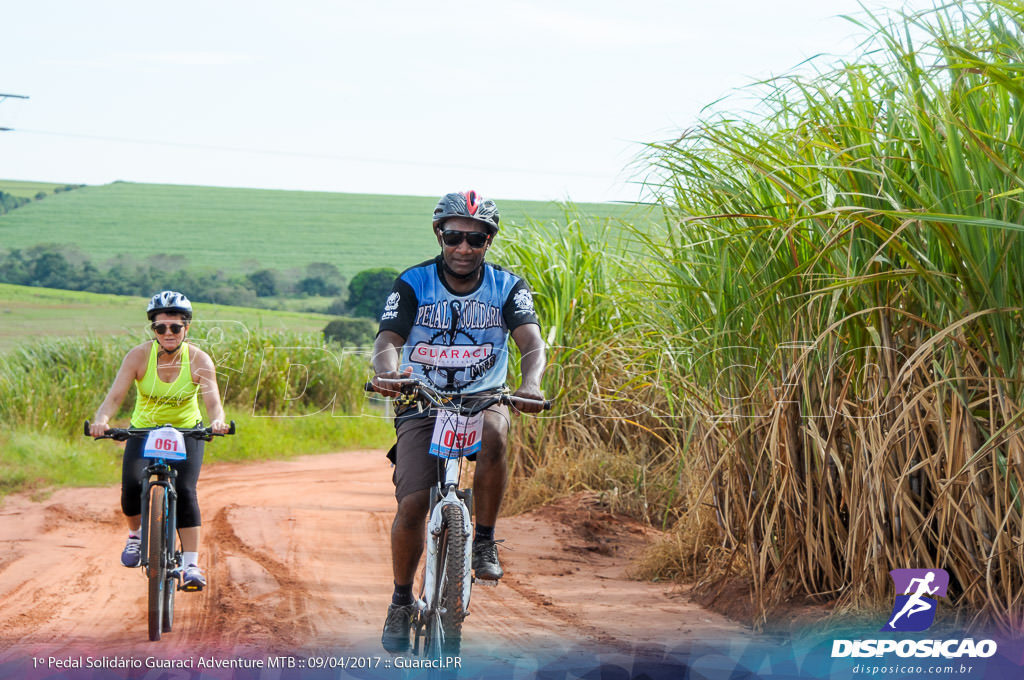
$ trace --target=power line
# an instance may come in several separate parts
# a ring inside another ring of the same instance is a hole
[[[7,93],[0,93],[0,104],[4,101],[9,98],[21,99],[26,100],[30,97],[23,95],[13,94]],[[14,131],[14,128],[0,126],[0,132],[5,132]]]
[[[539,175],[560,176],[609,180],[607,175],[570,171],[548,170],[539,170],[535,168],[496,167],[418,161],[412,160],[393,160],[376,158],[273,149],[238,147],[158,140],[152,140],[39,130],[23,129],[19,127],[18,132],[38,135],[133,144],[153,145],[165,147],[281,156],[391,165],[403,165],[428,168],[454,168],[481,171],[506,172]]]
[[[0,104],[4,101],[9,98],[19,99],[26,100],[30,97],[23,95],[13,94],[7,93],[0,93]],[[0,132],[7,132],[14,131],[14,128],[0,126]]]

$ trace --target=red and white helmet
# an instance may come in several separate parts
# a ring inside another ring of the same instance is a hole
[[[465,217],[481,222],[487,227],[489,233],[494,236],[499,230],[499,212],[493,200],[486,200],[474,190],[447,194],[440,199],[433,213],[433,225],[435,229],[440,228],[445,220],[454,217]]]

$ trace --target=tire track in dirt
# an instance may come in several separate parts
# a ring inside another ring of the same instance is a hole
[[[208,562],[212,588],[207,602],[199,614],[194,626],[200,630],[213,625],[230,640],[260,641],[275,649],[294,649],[313,636],[315,630],[308,604],[313,598],[305,582],[269,550],[245,542],[239,536],[231,517],[243,513],[256,513],[254,509],[232,504],[219,509],[209,526],[208,544],[212,546]]]

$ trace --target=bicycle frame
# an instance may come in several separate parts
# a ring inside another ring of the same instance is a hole
[[[453,505],[461,507],[462,531],[465,540],[462,557],[465,577],[462,584],[462,599],[465,615],[468,615],[473,580],[470,576],[472,557],[472,546],[473,524],[470,509],[463,499],[467,496],[471,497],[471,491],[458,489],[461,473],[462,457],[448,457],[445,462],[445,474],[438,486],[432,489],[429,519],[427,526],[428,535],[422,592],[416,606],[427,614],[440,604],[433,601],[434,595],[437,591],[435,577],[440,550],[440,538],[443,531],[444,507]]]

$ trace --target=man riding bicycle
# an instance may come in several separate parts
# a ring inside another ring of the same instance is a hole
[[[374,388],[385,396],[399,397],[398,389],[381,381],[416,377],[443,393],[465,397],[503,387],[507,376],[507,345],[510,334],[521,355],[521,385],[513,395],[539,402],[544,400],[540,383],[546,363],[545,348],[529,288],[523,279],[485,260],[485,254],[499,230],[499,213],[494,202],[470,191],[442,196],[434,211],[432,225],[442,253],[435,258],[408,269],[397,278],[383,309],[373,350]],[[423,549],[430,488],[437,482],[438,466],[427,456],[436,420],[429,410],[411,408],[395,413],[397,444],[393,450],[395,467],[393,479],[398,506],[391,532],[394,591],[382,635],[384,649],[398,653],[409,650],[412,619],[414,614],[413,581]],[[502,577],[494,531],[507,481],[506,451],[510,416],[507,406],[495,405],[483,412],[482,449],[477,456],[473,484],[476,520],[472,564],[477,579],[496,581]],[[523,411],[540,411],[540,406],[524,405]]]
[[[194,314],[191,303],[183,294],[173,291],[161,291],[150,300],[146,311],[155,338],[129,350],[105,399],[97,411],[90,426],[91,436],[101,436],[110,428],[109,421],[117,412],[134,382],[137,394],[130,425],[135,428],[159,427],[167,424],[181,428],[194,428],[202,420],[197,397],[201,395],[214,432],[226,433],[229,429],[221,403],[214,364],[209,355],[185,340]],[[186,590],[201,590],[207,583],[197,563],[201,520],[196,488],[203,457],[204,441],[189,438],[185,440],[186,460],[170,462],[170,466],[177,471],[177,526],[182,548],[183,584]],[[122,466],[122,509],[127,519],[129,534],[121,559],[122,566],[133,568],[141,565],[141,498],[143,475],[148,462],[142,455],[144,440],[131,438],[125,445]]]

